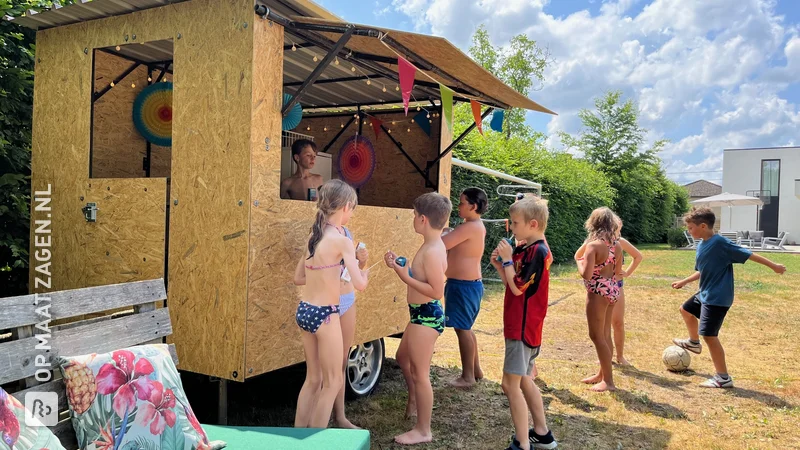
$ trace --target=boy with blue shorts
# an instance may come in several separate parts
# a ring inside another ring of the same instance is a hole
[[[778,274],[783,274],[786,269],[784,265],[775,263],[713,232],[715,217],[712,210],[704,207],[692,209],[684,218],[687,229],[694,239],[703,241],[697,247],[696,256],[695,273],[683,280],[672,283],[673,288],[680,289],[687,284],[700,279],[699,291],[683,304],[680,311],[689,332],[689,339],[673,339],[674,344],[699,355],[702,350],[701,335],[708,347],[716,372],[715,376],[702,383],[700,387],[715,388],[730,388],[734,387],[726,365],[724,350],[718,338],[719,331],[734,298],[734,279],[733,263],[743,264],[749,260],[765,265]]]
[[[465,221],[449,233],[443,234],[442,239],[448,251],[447,281],[444,292],[445,302],[445,326],[456,330],[462,362],[462,375],[451,383],[454,387],[469,388],[475,385],[476,381],[483,378],[478,355],[477,340],[472,328],[479,312],[484,289],[482,281],[481,260],[484,250],[486,231],[480,216],[488,209],[488,200],[485,191],[475,187],[466,189],[461,193],[458,208],[459,217]]]

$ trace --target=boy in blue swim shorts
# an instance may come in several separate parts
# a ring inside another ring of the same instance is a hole
[[[461,388],[470,388],[483,377],[479,360],[476,336],[472,329],[479,312],[484,290],[482,280],[481,261],[484,251],[486,231],[480,216],[488,209],[488,201],[485,191],[474,187],[466,189],[461,193],[458,208],[458,216],[465,221],[452,231],[443,235],[442,239],[448,251],[447,282],[445,286],[445,326],[455,330],[459,343],[462,365],[462,375],[449,384]]]

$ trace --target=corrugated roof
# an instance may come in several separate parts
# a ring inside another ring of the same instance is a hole
[[[691,183],[685,184],[684,187],[687,188],[690,197],[698,197],[702,198],[722,194],[722,187],[714,183],[704,180],[698,180]]]
[[[555,113],[520,94],[499,80],[445,39],[390,29],[360,26],[375,31],[385,37],[391,49],[375,37],[353,35],[349,40],[337,64],[329,64],[315,83],[305,91],[300,103],[305,109],[332,108],[358,104],[375,105],[402,103],[402,99],[395,80],[397,69],[396,62],[398,46],[414,55],[403,55],[433,78],[454,89],[456,98],[465,101],[467,96],[497,107],[517,107],[551,114]],[[35,29],[43,29],[125,14],[187,0],[78,0],[78,3],[13,19],[15,23]],[[289,48],[294,43],[297,50],[284,52],[284,83],[286,92],[294,93],[319,63],[314,58],[321,60],[327,52],[317,46],[331,44],[339,39],[340,34],[299,32],[287,28],[285,42]],[[265,3],[277,13],[299,23],[343,26],[347,24],[329,11],[308,0],[271,0]],[[439,98],[438,86],[422,72],[418,72],[412,98],[421,102],[430,102]],[[166,57],[164,50],[153,46],[144,45],[131,50],[137,53],[124,56],[143,62],[163,61]],[[344,58],[353,52],[365,54],[372,59],[365,63],[356,57],[350,62]],[[325,80],[339,80],[335,84]]]

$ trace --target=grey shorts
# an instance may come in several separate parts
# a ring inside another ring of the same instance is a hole
[[[540,347],[529,347],[519,340],[505,339],[505,355],[503,372],[514,375],[529,376],[532,372],[535,358],[539,355]]]

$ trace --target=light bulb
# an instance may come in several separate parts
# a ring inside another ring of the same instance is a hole
[[[114,48],[118,51],[120,51],[121,47],[118,45]]]
[[[429,112],[427,115],[427,118],[431,118],[431,114]]]
[[[339,62],[338,57],[336,57],[334,63],[335,65],[339,65]]]
[[[411,133],[409,132],[411,131],[410,128],[409,129],[408,127],[407,132]]]
[[[400,90],[399,86],[400,85],[396,86],[395,90],[398,91]]]
[[[394,121],[392,121],[392,125],[396,125],[396,122]]]
[[[116,84],[112,81],[110,84],[111,87],[114,87],[115,85]]]
[[[366,85],[371,85],[371,80],[367,79],[366,83],[368,84]]]
[[[358,114],[356,114],[358,113],[354,114],[354,118],[358,118]]]
[[[131,88],[135,88],[136,87],[135,83],[132,83],[131,86]]]
[[[293,52],[296,51],[296,47],[294,43],[293,44],[291,49]]]
[[[307,128],[307,131],[310,131],[311,129],[311,128],[309,125]]]
[[[344,124],[340,124],[340,128],[344,128]]]
[[[391,129],[389,129],[388,128],[387,133],[391,134]]]
[[[148,78],[148,82],[152,82],[152,79],[149,75]]]
[[[417,106],[417,111],[420,111],[421,110],[420,106]]]
[[[385,92],[383,93],[387,92],[387,90],[385,86],[383,86],[382,91],[383,92]]]
[[[356,69],[354,65],[351,67],[351,71],[353,72],[356,72]]]
[[[318,61],[318,59],[316,55],[313,56],[313,61],[316,62]]]
[[[328,130],[328,129],[326,125],[323,130],[323,131],[327,132]]]

